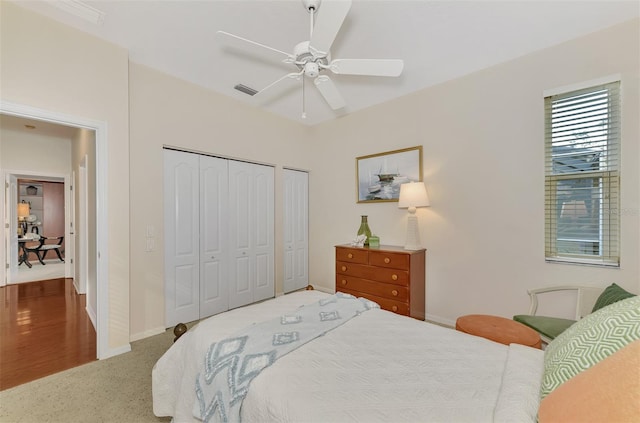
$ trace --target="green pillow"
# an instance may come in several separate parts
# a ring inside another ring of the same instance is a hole
[[[613,282],[609,287],[606,288],[598,298],[592,310],[594,312],[604,307],[612,304],[621,300],[629,298],[636,295],[625,290]]]
[[[557,387],[577,374],[589,368],[633,341],[640,339],[640,297],[636,296],[617,302],[588,315],[571,326],[548,345],[545,351],[544,360],[544,373],[541,388],[541,399],[553,391]]]

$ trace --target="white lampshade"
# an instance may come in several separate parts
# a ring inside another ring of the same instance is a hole
[[[400,193],[398,205],[399,208],[408,208],[407,227],[406,241],[404,248],[407,250],[417,250],[421,249],[418,224],[418,220],[416,214],[416,207],[428,207],[430,204],[425,185],[423,182],[412,182],[400,185]]]
[[[23,219],[29,216],[30,212],[28,203],[18,203],[17,209],[18,217],[19,219]]]
[[[430,204],[425,185],[423,182],[411,182],[400,185],[400,192],[398,204],[398,208],[421,207],[428,207]]]

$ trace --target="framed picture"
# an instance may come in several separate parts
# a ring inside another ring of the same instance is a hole
[[[419,181],[423,181],[422,166],[422,146],[408,148],[370,155],[358,157],[356,159],[357,199],[357,203],[384,202],[397,202],[399,198],[400,184]]]

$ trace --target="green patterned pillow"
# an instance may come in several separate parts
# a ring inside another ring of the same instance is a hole
[[[604,307],[614,303],[618,301],[632,297],[635,295],[625,290],[613,282],[611,285],[606,288],[598,298],[592,310],[594,312]]]
[[[587,369],[633,341],[640,339],[640,297],[635,296],[617,302],[588,315],[571,326],[548,345],[545,351],[544,362],[544,374],[541,389],[541,399],[563,383],[582,371]]]

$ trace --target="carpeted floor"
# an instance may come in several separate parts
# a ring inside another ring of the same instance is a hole
[[[169,422],[171,418],[159,418],[154,416],[152,410],[151,371],[154,364],[172,344],[174,336],[172,331],[168,330],[164,333],[132,343],[132,351],[109,359],[97,361],[0,392],[0,423],[61,422],[68,423],[75,422]]]

